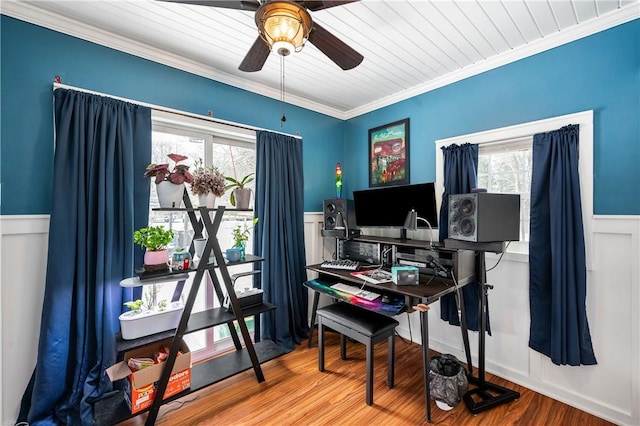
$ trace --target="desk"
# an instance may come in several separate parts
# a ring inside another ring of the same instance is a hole
[[[419,303],[430,304],[447,294],[455,293],[458,307],[462,314],[461,321],[461,329],[469,371],[472,371],[469,343],[463,306],[462,293],[457,291],[453,280],[448,278],[420,275],[420,284],[399,286],[392,283],[374,284],[355,277],[348,271],[322,268],[318,265],[308,265],[306,269],[319,273],[319,279],[307,281],[304,285],[314,291],[309,342],[309,347],[311,347],[316,314],[320,294],[326,294],[330,297],[387,315],[396,315],[402,312],[403,308],[398,309],[398,303],[403,303],[408,311],[413,311],[411,307]],[[429,356],[428,311],[421,311],[420,316],[423,363],[423,380],[425,388],[426,420],[431,423],[431,416],[430,391],[428,382]],[[338,282],[361,285],[363,284],[372,289],[381,290],[375,292],[391,295],[391,304],[374,303],[350,294],[337,291],[328,286]],[[474,277],[468,277],[457,284],[459,288],[474,281]]]

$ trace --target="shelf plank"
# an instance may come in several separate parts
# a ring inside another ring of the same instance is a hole
[[[237,319],[233,312],[229,312],[224,308],[214,308],[191,314],[187,328],[183,334],[187,334],[233,321]],[[148,336],[144,336],[137,339],[127,340],[122,339],[120,332],[116,336],[116,349],[120,353],[132,350],[136,348],[152,344],[165,339],[174,337],[175,333],[175,329],[165,331]],[[276,308],[272,303],[264,302],[261,304],[243,309],[243,317],[247,317],[257,315],[261,313],[273,310]]]
[[[236,316],[233,312],[228,311],[224,308],[215,308],[191,314],[190,318],[184,334],[192,333],[204,329],[223,324],[236,320]],[[262,304],[242,309],[243,317],[255,315],[275,309],[276,306],[264,301]]]
[[[192,369],[192,375],[191,392],[199,390],[233,376],[239,373],[253,368],[249,355],[245,347],[243,349],[227,353],[207,361],[194,365]],[[258,342],[253,344],[260,364],[261,364],[287,353],[284,349],[280,347],[270,340]]]
[[[117,333],[116,338],[116,348],[119,354],[144,346],[152,344],[175,336],[175,329],[171,329],[165,331],[147,336],[144,336],[136,339],[128,340],[122,339],[121,333]]]
[[[237,265],[264,261],[264,258],[250,254],[246,254],[244,260],[242,260],[231,262],[228,261],[225,263],[227,267],[229,267]],[[213,269],[218,268],[218,266],[215,262],[211,262],[206,265],[206,269]]]
[[[159,207],[157,208],[152,208],[152,211],[178,212],[198,212],[202,209],[199,207],[193,207],[167,208]],[[225,212],[252,212],[255,210],[251,209],[229,208],[225,206],[220,207],[210,208],[204,208],[204,210],[211,212],[216,211],[223,208]]]
[[[179,271],[175,272],[168,272],[164,275],[161,275],[157,277],[150,278],[146,278],[142,280],[138,277],[130,277],[125,279],[120,282],[120,287],[137,287],[147,285],[160,284],[172,282],[177,282],[181,280],[186,280],[190,276],[184,271]]]

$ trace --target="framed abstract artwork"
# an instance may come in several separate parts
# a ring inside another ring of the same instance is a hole
[[[409,184],[409,119],[408,118],[374,128],[369,130],[369,187],[376,187],[405,184]]]

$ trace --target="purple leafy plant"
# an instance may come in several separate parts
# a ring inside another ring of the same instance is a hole
[[[168,154],[168,156],[175,164],[173,170],[170,169],[168,163],[160,164],[150,164],[147,168],[144,174],[145,177],[155,177],[155,182],[157,184],[165,180],[177,185],[185,183],[193,183],[193,177],[189,170],[189,165],[179,164],[178,163],[189,158],[179,154],[174,154]]]

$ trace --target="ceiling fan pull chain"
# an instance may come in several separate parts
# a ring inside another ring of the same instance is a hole
[[[284,112],[285,92],[285,65],[284,63],[285,59],[284,55],[280,55],[280,59],[281,81],[280,83],[281,87],[281,114],[280,127],[282,128],[284,123],[286,122],[286,117]]]

